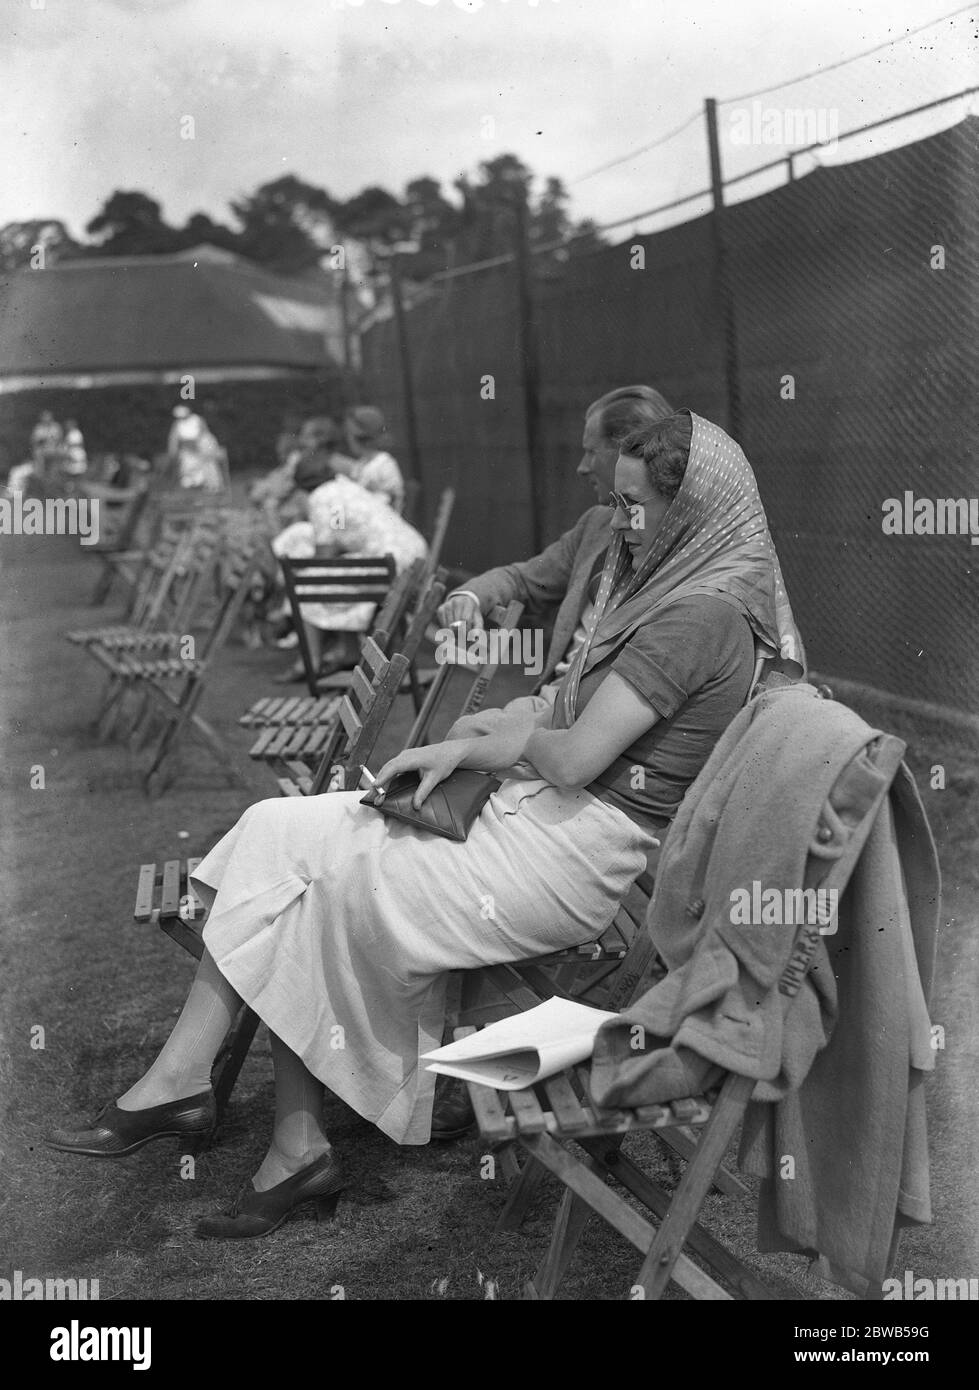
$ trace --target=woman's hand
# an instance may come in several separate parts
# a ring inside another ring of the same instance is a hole
[[[377,776],[375,786],[379,794],[383,795],[393,778],[404,772],[416,771],[421,774],[419,786],[412,799],[415,809],[420,808],[433,789],[450,775],[459,766],[470,746],[470,740],[458,740],[451,742],[444,742],[404,751],[386,763]]]

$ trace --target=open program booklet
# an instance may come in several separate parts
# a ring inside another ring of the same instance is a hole
[[[619,1015],[562,999],[554,998],[516,1016],[493,1024],[470,1036],[422,1055],[428,1070],[464,1080],[481,1082],[502,1090],[519,1090],[591,1056],[595,1037],[602,1024]]]

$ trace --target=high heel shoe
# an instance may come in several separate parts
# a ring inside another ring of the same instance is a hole
[[[133,1111],[121,1110],[113,1100],[98,1113],[90,1129],[76,1131],[54,1128],[42,1141],[52,1149],[86,1156],[118,1158],[133,1153],[154,1140],[170,1137],[193,1140],[198,1143],[213,1134],[217,1119],[215,1098],[211,1089],[189,1097],[153,1107]]]
[[[241,1189],[229,1212],[202,1218],[196,1229],[197,1237],[227,1239],[264,1236],[276,1230],[293,1211],[309,1201],[313,1202],[317,1220],[330,1220],[334,1217],[338,1200],[345,1183],[341,1165],[332,1152],[328,1152],[289,1178],[269,1189],[258,1193],[250,1183]]]

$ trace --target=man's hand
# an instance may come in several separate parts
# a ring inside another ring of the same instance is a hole
[[[436,612],[439,624],[445,628],[455,623],[464,623],[470,628],[482,629],[484,625],[482,614],[478,604],[470,594],[457,594],[449,596]]]
[[[388,761],[381,769],[376,778],[376,790],[382,794],[394,778],[403,772],[416,771],[420,773],[420,784],[413,797],[413,804],[416,810],[423,804],[432,790],[458,767],[470,746],[468,741],[439,743],[405,751]]]

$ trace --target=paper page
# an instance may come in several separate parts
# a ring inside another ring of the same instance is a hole
[[[422,1058],[434,1072],[489,1084],[499,1089],[520,1089],[591,1056],[596,1032],[605,1021],[619,1017],[616,1013],[600,1010],[572,1001],[552,999],[532,1009],[494,1024],[475,1034],[425,1054]]]

